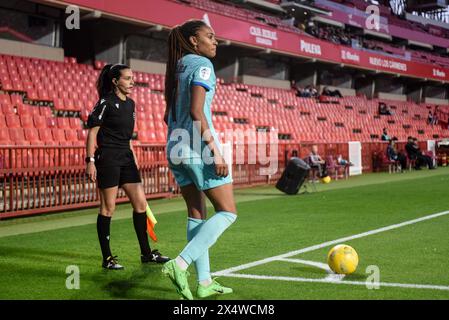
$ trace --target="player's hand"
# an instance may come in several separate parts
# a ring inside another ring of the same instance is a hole
[[[228,166],[225,161],[223,157],[219,154],[214,156],[214,161],[216,173],[219,177],[224,177],[228,176]]]
[[[86,172],[90,181],[95,182],[96,180],[97,175],[97,171],[95,166],[93,162],[89,162],[87,165]]]

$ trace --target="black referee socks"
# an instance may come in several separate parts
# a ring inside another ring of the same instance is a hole
[[[97,232],[103,257],[103,260],[105,260],[110,256],[112,256],[109,243],[110,233],[110,227],[111,217],[104,216],[100,214],[99,214],[97,218]]]
[[[147,232],[147,220],[146,212],[138,213],[134,211],[133,212],[133,222],[135,231],[137,236],[141,251],[142,256],[147,256],[151,254],[151,249],[149,243]]]

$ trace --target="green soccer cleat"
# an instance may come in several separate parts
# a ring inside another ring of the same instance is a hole
[[[204,286],[200,284],[198,284],[197,293],[198,298],[203,298],[208,297],[213,295],[217,295],[228,294],[233,292],[232,288],[230,288],[223,286],[216,281],[216,278],[214,278],[212,283],[208,286]]]
[[[182,270],[177,264],[174,259],[169,261],[164,264],[162,269],[162,273],[169,277],[172,282],[175,286],[178,293],[184,298],[189,300],[193,300],[192,294],[189,288],[188,280],[187,279],[190,274],[186,271]]]

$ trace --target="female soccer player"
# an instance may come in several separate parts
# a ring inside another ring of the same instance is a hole
[[[164,264],[162,271],[171,279],[179,294],[186,299],[193,299],[187,280],[188,275],[187,268],[193,261],[197,272],[198,281],[197,296],[202,298],[216,294],[232,293],[232,289],[223,286],[211,278],[210,272],[208,250],[218,238],[237,218],[231,177],[228,173],[228,167],[224,160],[221,146],[211,120],[211,104],[215,91],[215,77],[213,65],[209,59],[216,55],[217,42],[213,30],[202,21],[190,20],[174,28],[169,35],[169,53],[166,74],[165,92],[166,104],[165,120],[168,125],[167,154],[170,168],[180,188],[188,209],[187,236],[188,244],[176,258]],[[205,195],[209,198],[215,209],[216,214],[206,221]]]
[[[97,82],[97,91],[100,98],[92,112],[89,116],[87,124],[89,128],[87,140],[87,173],[90,181],[97,181],[100,195],[100,212],[97,219],[97,231],[103,258],[102,266],[107,269],[119,270],[124,268],[117,261],[117,257],[112,255],[109,242],[110,238],[110,228],[111,218],[114,212],[118,188],[122,187],[132,204],[133,208],[133,223],[140,247],[142,263],[153,262],[162,263],[167,262],[169,258],[162,256],[157,250],[151,251],[146,230],[146,210],[147,204],[138,169],[137,162],[133,149],[131,141],[134,128],[135,114],[135,104],[133,100],[127,97],[132,91],[134,83],[132,71],[128,66],[120,64],[114,65],[106,65],[101,72]],[[98,148],[94,149],[96,143]]]

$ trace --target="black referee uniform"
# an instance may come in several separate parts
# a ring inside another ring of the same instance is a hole
[[[97,136],[97,148],[94,155],[97,172],[97,178],[98,188],[103,189],[118,186],[128,183],[137,183],[141,182],[140,175],[134,159],[133,153],[130,147],[130,141],[134,130],[135,114],[135,104],[133,100],[127,97],[125,101],[121,100],[115,93],[110,93],[99,100],[91,114],[89,115],[87,123],[88,128],[100,127]]]

